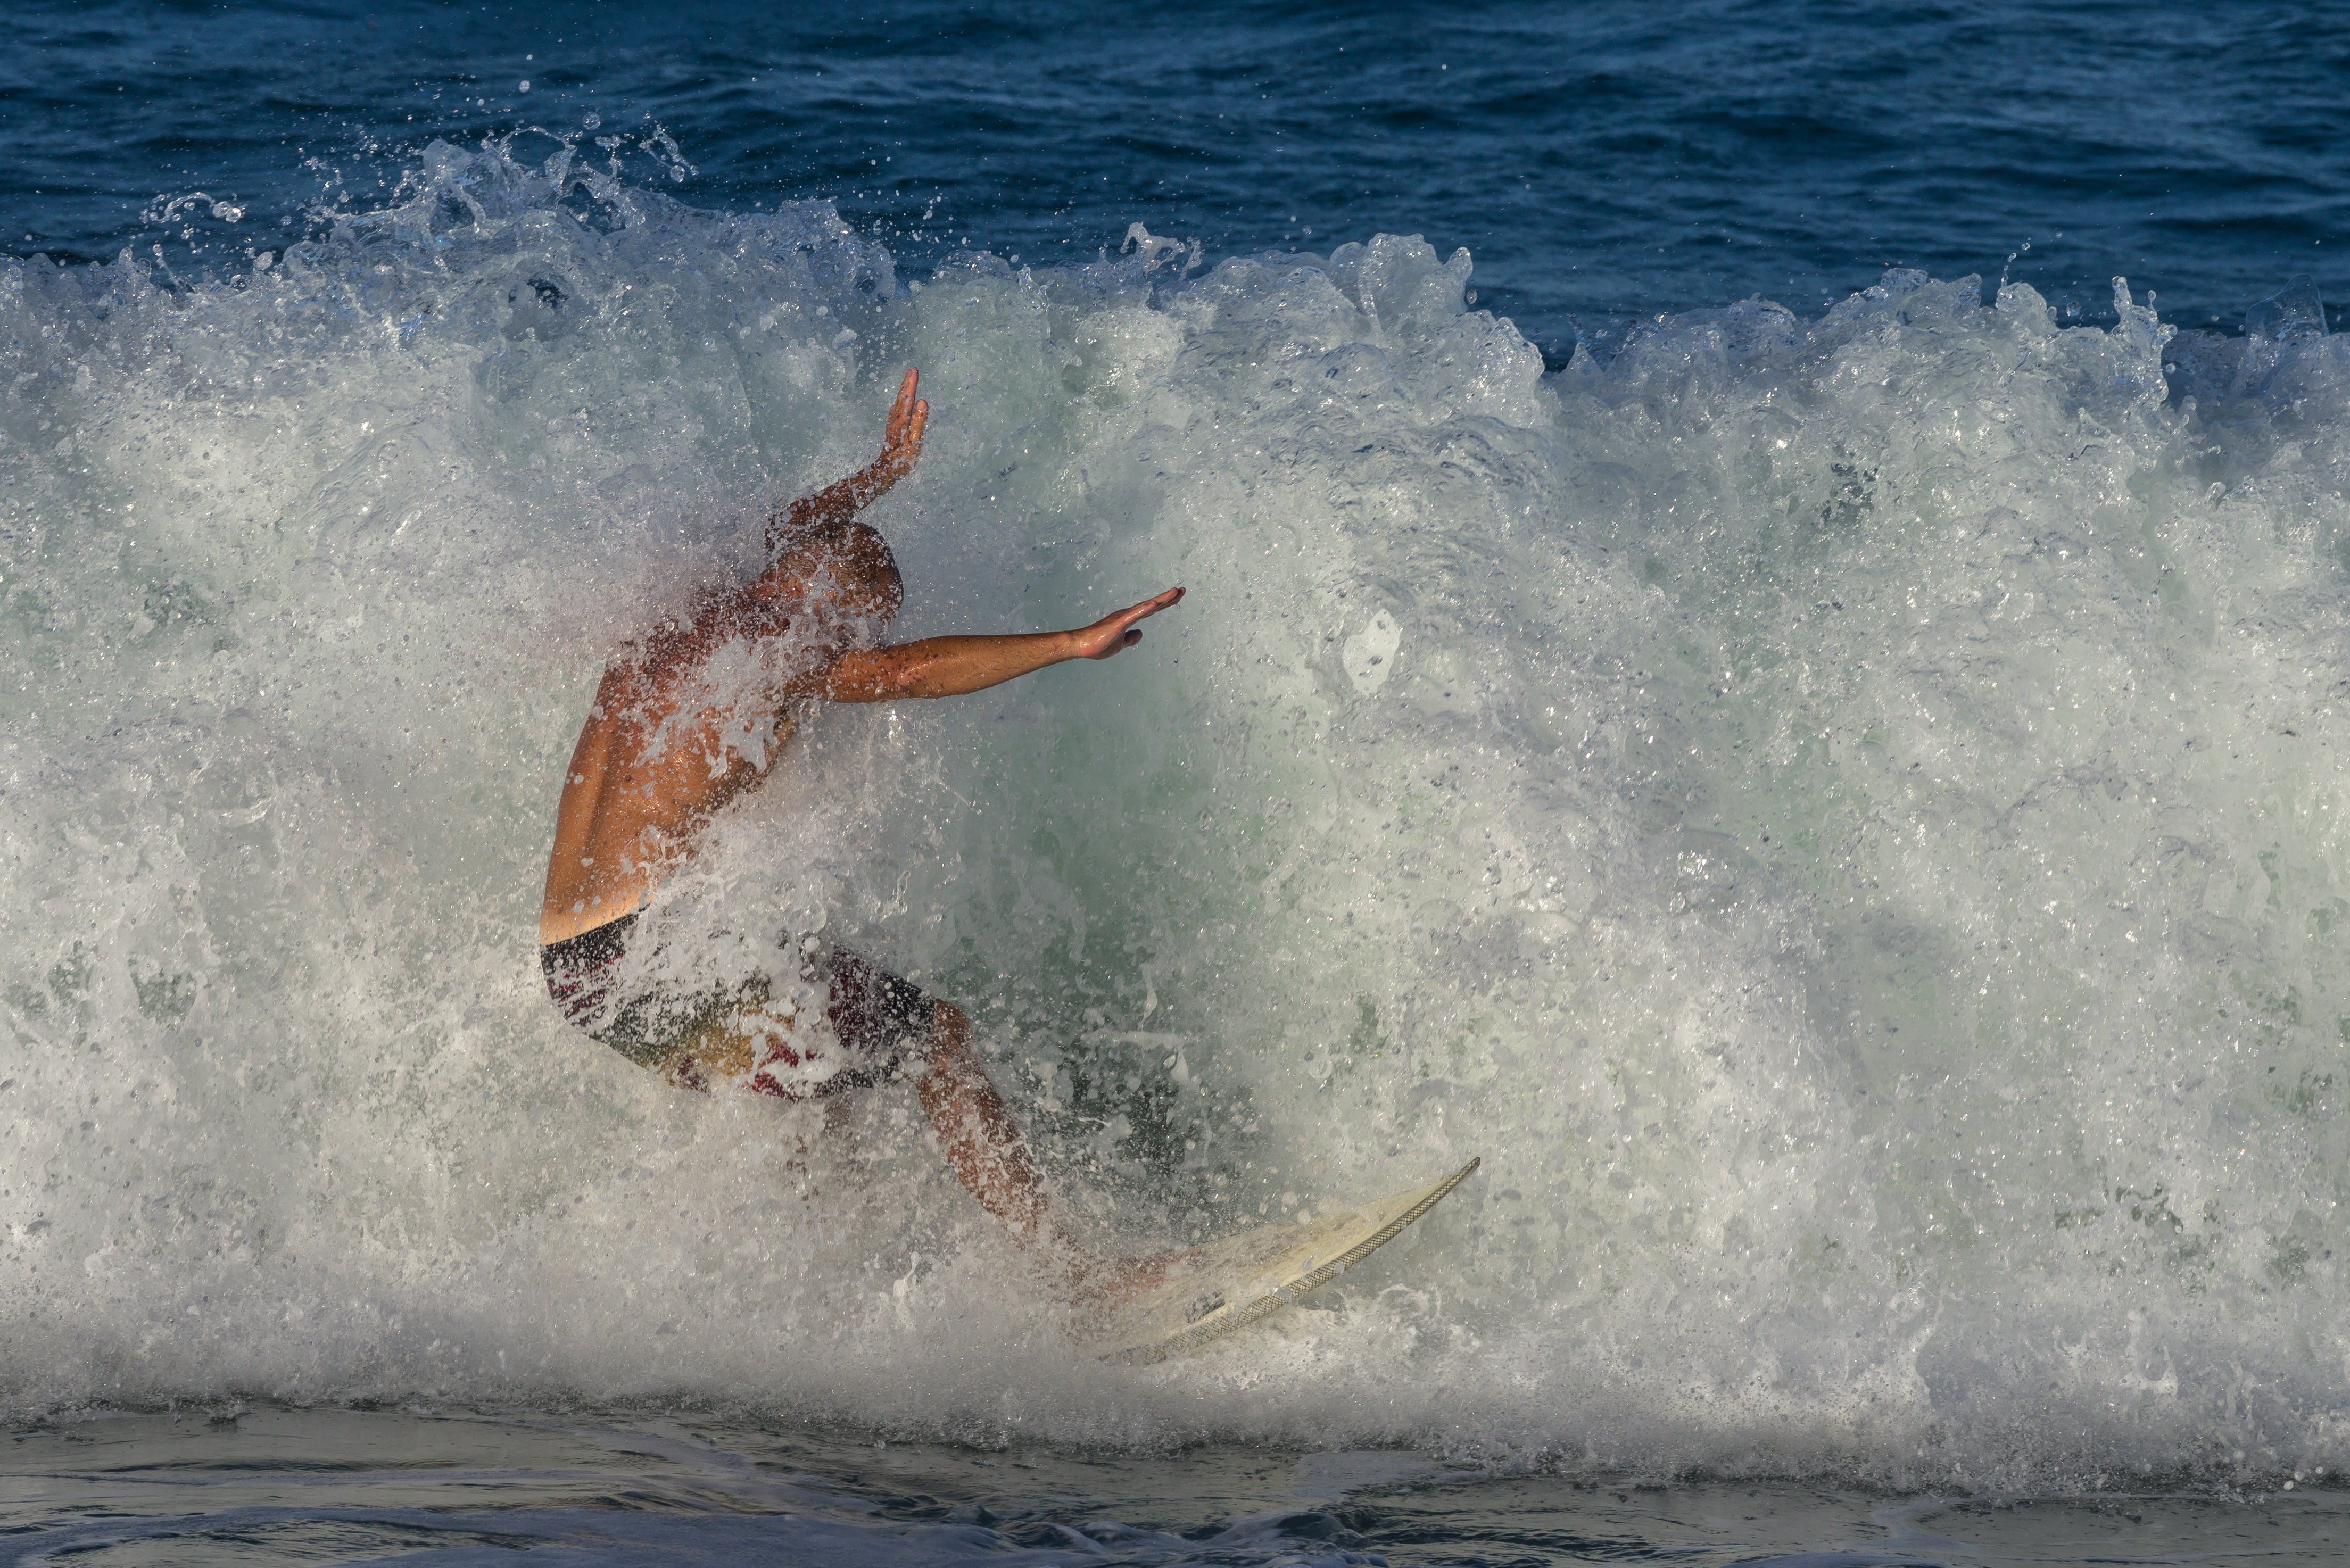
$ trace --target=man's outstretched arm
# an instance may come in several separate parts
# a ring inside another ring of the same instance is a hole
[[[943,637],[847,654],[833,663],[814,686],[816,693],[831,701],[865,702],[955,696],[984,690],[1054,664],[1078,658],[1103,659],[1139,642],[1142,634],[1137,623],[1180,601],[1186,590],[1178,586],[1087,627],[1068,631],[1003,636]]]

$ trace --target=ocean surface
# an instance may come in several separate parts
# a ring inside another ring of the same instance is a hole
[[[844,1563],[2302,1562],[2350,1556],[2350,337],[2349,15],[2335,6],[899,7],[799,19],[774,7],[17,5],[0,34],[0,1563]],[[1106,1248],[1179,1243],[1484,1162],[1428,1221],[1302,1308],[1182,1361],[1113,1367],[943,1169],[902,1085],[825,1110],[683,1096],[566,1028],[539,983],[533,928],[559,775],[604,659],[638,628],[754,567],[764,510],[864,462],[906,364],[935,409],[920,469],[874,511],[909,580],[901,636],[1075,625],[1176,581],[1191,591],[1133,653],[948,703],[826,711],[658,912],[671,932],[824,929],[960,1001],[1076,1226]]]

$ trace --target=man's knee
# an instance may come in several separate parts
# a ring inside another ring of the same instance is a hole
[[[918,1047],[916,1072],[925,1075],[935,1070],[944,1070],[951,1075],[971,1064],[969,1017],[952,1002],[933,999],[929,1031]]]

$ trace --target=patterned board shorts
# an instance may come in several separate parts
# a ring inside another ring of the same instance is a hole
[[[803,1100],[879,1081],[927,1045],[937,1003],[917,987],[854,953],[809,938],[784,941],[783,980],[764,969],[738,981],[690,988],[627,962],[638,916],[633,914],[541,949],[542,970],[551,996],[569,1022],[639,1064],[662,1070],[674,1083],[703,1090],[732,1081],[751,1091],[787,1100]]]

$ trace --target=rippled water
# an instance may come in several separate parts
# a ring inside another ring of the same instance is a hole
[[[2061,1561],[2308,1563],[2338,1561],[2350,1547],[2350,1521],[2338,1497],[2294,1493],[2184,1499],[2117,1494],[2089,1501],[1987,1501],[1929,1495],[1877,1497],[1830,1485],[1662,1485],[1631,1479],[1570,1481],[1393,1450],[1321,1451],[1204,1447],[1176,1454],[1116,1454],[1024,1445],[939,1446],[801,1422],[680,1412],[650,1418],[263,1409],[211,1417],[120,1417],[16,1434],[8,1440],[0,1495],[0,1563],[70,1562],[79,1568],[372,1561],[500,1564],[528,1550],[579,1563],[902,1563],[1330,1565],[1359,1563],[1547,1565],[1594,1563],[2020,1565]]]
[[[18,1553],[192,1552],[112,1516],[127,1474],[221,1556],[345,1558],[560,1542],[621,1561],[1061,1551],[1084,1559],[1474,1561],[1804,1550],[1975,1561],[2326,1550],[2350,1410],[2342,1314],[2350,981],[2341,953],[2350,359],[2326,327],[2334,164],[2312,149],[2263,202],[2330,39],[2233,23],[2270,71],[2168,75],[2173,105],[2111,158],[2207,171],[2161,299],[2122,283],[2122,210],[2002,173],[1978,202],[1908,173],[1808,216],[1804,169],[1856,164],[1824,130],[1768,166],[1723,162],[1706,198],[1780,213],[1792,294],[1732,251],[1641,252],[1696,164],[1684,124],[1743,125],[1690,83],[1840,81],[1913,105],[1923,150],[1938,98],[2002,125],[2021,111],[1964,81],[2084,80],[2199,36],[2189,24],[2066,56],[2022,12],[1826,16],[1793,36],[1762,12],[1652,36],[1634,16],[1434,25],[1146,18],[1097,44],[1015,17],[834,43],[634,22],[527,78],[546,133],[512,135],[518,100],[451,90],[568,22],[385,11],[394,42],[305,16],[20,13],[8,174],[37,237],[0,267],[0,1378]],[[603,659],[637,627],[752,565],[762,509],[861,462],[907,362],[938,410],[921,470],[876,513],[908,573],[907,635],[1067,624],[1176,580],[1192,590],[1137,655],[941,705],[827,713],[655,915],[691,951],[713,931],[825,928],[961,1001],[1073,1214],[1104,1245],[1180,1241],[1485,1161],[1430,1221],[1268,1331],[1156,1369],[1107,1367],[937,1163],[902,1087],[822,1114],[682,1096],[563,1028],[536,975],[532,924],[558,774]],[[1534,70],[1540,28],[1627,67],[1651,130],[1501,96],[1486,130],[1389,114],[1424,196],[1334,195],[1311,236],[1216,190],[1286,192],[1381,164],[1305,87],[1361,39],[1408,106],[1410,44],[1484,81]],[[1154,78],[1222,85],[1128,100],[1193,139],[1116,143],[1109,182],[1070,179],[1092,141],[1035,137],[1022,174],[927,71],[988,71],[1008,115],[1111,90],[1155,37]],[[1575,175],[1637,192],[1618,231],[1501,223],[1479,192],[1506,152],[1622,139]],[[2087,217],[2094,261],[1972,255],[1971,225],[2043,201]],[[894,91],[931,106],[941,172],[847,182]],[[867,72],[840,93],[705,94],[672,75],[704,56]],[[1887,272],[1818,250],[1874,202],[1942,237]],[[1254,150],[1215,188],[1187,182],[1215,113]],[[481,1499],[402,1491],[403,1453]],[[625,1509],[635,1452],[658,1438],[652,1501]],[[1214,62],[1257,48],[1292,89]]]

